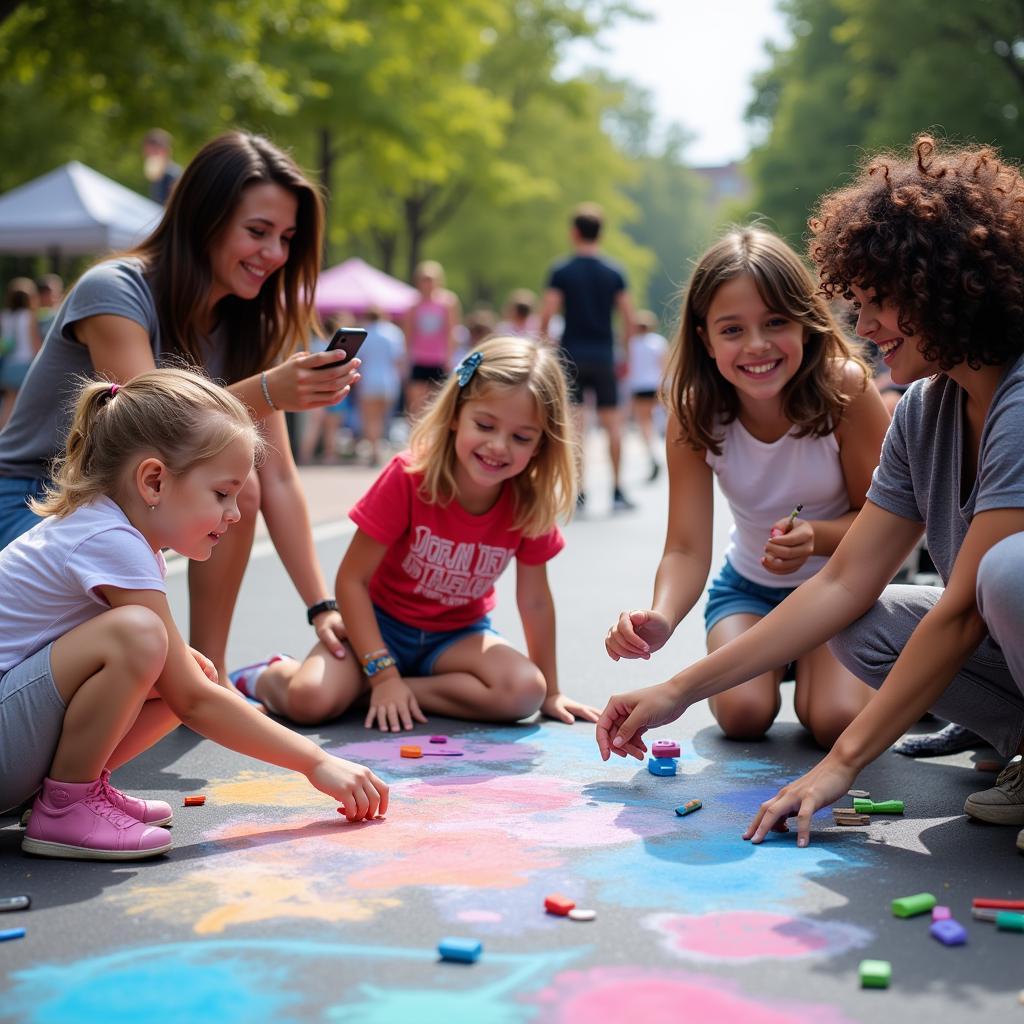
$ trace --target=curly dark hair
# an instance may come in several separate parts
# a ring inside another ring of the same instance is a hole
[[[809,255],[817,265],[824,295],[852,299],[851,283],[899,310],[899,327],[904,336],[916,336],[921,353],[945,372],[965,361],[972,369],[1009,362],[1024,352],[1024,176],[989,146],[948,148],[927,135],[920,135],[907,156],[887,151],[866,161],[851,186],[823,195],[809,225],[812,232]]]

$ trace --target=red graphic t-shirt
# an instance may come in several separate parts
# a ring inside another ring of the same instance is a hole
[[[464,628],[492,610],[496,602],[494,582],[514,557],[526,565],[539,565],[553,558],[564,546],[564,538],[557,526],[539,537],[527,538],[512,528],[514,513],[512,488],[505,486],[496,504],[483,515],[472,515],[454,500],[445,506],[426,503],[418,493],[423,474],[408,472],[409,452],[403,452],[393,458],[367,493],[352,509],[349,517],[370,537],[389,548],[369,584],[370,599],[389,615],[413,627],[436,632]]]

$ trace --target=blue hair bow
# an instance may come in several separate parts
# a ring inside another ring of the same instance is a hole
[[[464,388],[472,378],[477,369],[481,363],[483,358],[481,353],[478,351],[467,356],[454,370],[459,387]]]

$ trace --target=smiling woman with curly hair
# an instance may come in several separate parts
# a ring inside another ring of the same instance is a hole
[[[866,162],[848,187],[824,196],[811,223],[811,251],[825,295],[850,297],[858,310],[857,332],[877,347],[896,384],[912,384],[895,411],[864,506],[826,565],[744,634],[659,686],[612,698],[596,730],[602,753],[644,754],[639,735],[678,716],[688,705],[721,692],[826,641],[848,670],[878,690],[816,767],[763,804],[744,836],[758,842],[796,816],[799,846],[807,845],[812,813],[845,795],[858,773],[929,709],[982,735],[1007,757],[1024,751],[1024,432],[1024,176],[989,147],[947,148],[922,135],[907,156],[885,153]],[[1001,774],[993,788],[969,796],[964,810],[973,817],[1004,824],[1024,824],[1024,765],[1018,757]],[[945,587],[887,585],[923,533]],[[1024,829],[1016,844],[1024,851]]]

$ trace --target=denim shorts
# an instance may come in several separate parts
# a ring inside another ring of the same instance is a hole
[[[41,498],[48,481],[43,479],[0,477],[0,551],[12,541],[43,520],[28,508],[27,502],[30,497]]]
[[[34,794],[48,774],[62,731],[66,707],[53,679],[50,664],[52,642],[0,676],[0,812],[16,807]]]
[[[406,624],[390,616],[375,605],[376,618],[386,647],[395,660],[399,673],[404,676],[421,677],[432,675],[434,664],[441,653],[453,644],[465,637],[478,634],[501,635],[493,628],[489,616],[485,615],[472,624],[458,629],[445,631],[426,631]]]
[[[789,587],[770,587],[752,582],[738,573],[726,558],[718,575],[710,585],[704,615],[706,632],[710,632],[714,625],[727,616],[743,613],[766,616],[797,588]]]

